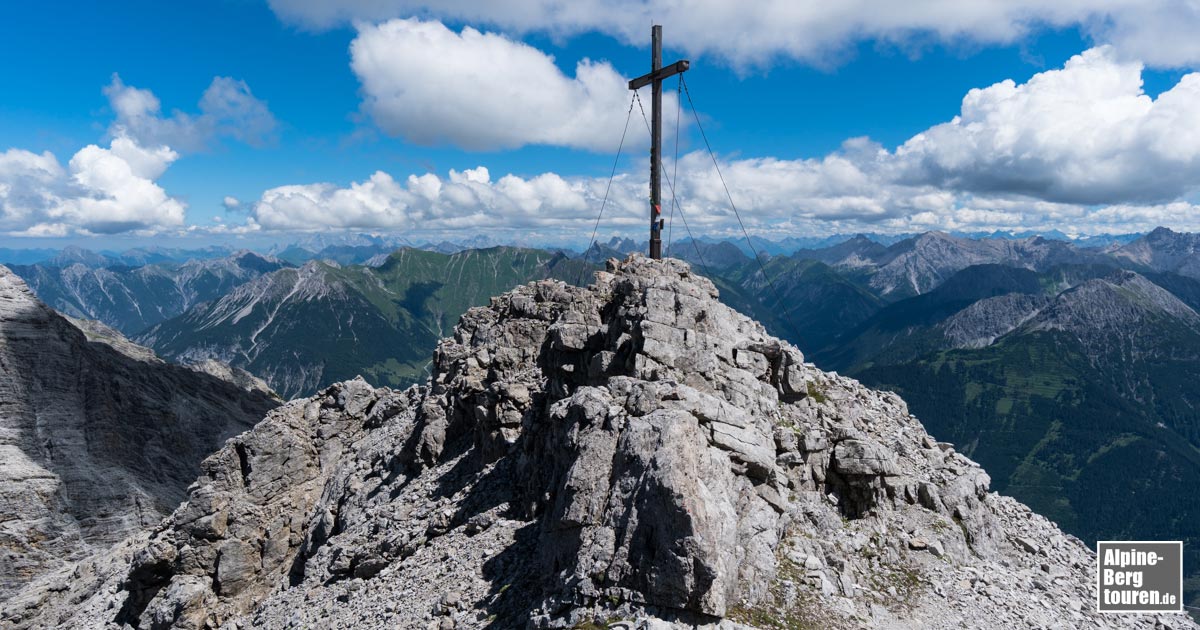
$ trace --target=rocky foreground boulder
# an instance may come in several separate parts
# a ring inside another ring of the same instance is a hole
[[[268,391],[250,390],[224,379],[162,362],[146,349],[131,343],[117,332],[95,322],[69,321],[39,301],[20,278],[0,265],[0,602],[34,579],[93,554],[158,523],[187,498],[187,487],[201,471],[200,462],[233,436],[250,429],[267,411],[281,403]]]
[[[0,620],[13,628],[526,628],[994,628],[1195,627],[1183,616],[1105,616],[1094,613],[1094,554],[1016,501],[988,492],[989,477],[972,461],[930,437],[898,397],[816,369],[793,347],[717,301],[715,287],[677,260],[653,261],[636,256],[611,264],[588,289],[547,281],[526,285],[466,313],[453,335],[436,348],[429,385],[401,391],[373,388],[360,379],[337,384],[317,396],[288,403],[207,459],[184,504],[158,526],[28,588],[6,604]]]

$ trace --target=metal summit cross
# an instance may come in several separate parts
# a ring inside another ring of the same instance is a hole
[[[660,174],[661,148],[662,80],[688,70],[690,65],[688,60],[680,60],[666,67],[662,67],[662,25],[653,25],[652,30],[652,72],[629,81],[629,90],[636,90],[647,85],[652,85],[650,202],[650,233],[649,254],[651,259],[661,259],[661,231],[664,221],[660,218],[661,212],[661,189]]]

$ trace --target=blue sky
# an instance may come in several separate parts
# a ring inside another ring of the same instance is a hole
[[[0,13],[0,108],[0,157],[8,150],[9,168],[0,163],[0,200],[7,242],[32,246],[63,241],[265,238],[307,230],[450,233],[470,230],[562,241],[591,223],[610,168],[629,95],[597,92],[616,83],[578,81],[577,64],[588,58],[627,78],[647,71],[649,28],[593,16],[535,17],[465,2],[451,14],[419,2],[358,0],[343,11],[309,0],[225,0],[209,3],[6,3]],[[1185,45],[1172,43],[1156,7],[1105,16],[1110,26],[1097,28],[1094,11],[1083,5],[1073,14],[1011,24],[1008,32],[933,10],[913,24],[877,24],[853,15],[845,34],[822,44],[819,38],[839,25],[797,23],[795,42],[777,32],[745,50],[727,41],[758,38],[752,24],[712,32],[720,22],[664,26],[668,60],[691,57],[688,84],[741,207],[760,233],[1066,227],[1076,232],[1139,230],[1160,222],[1191,230],[1200,149],[1191,135],[1164,149],[1161,138],[1181,135],[1148,123],[1155,134],[1081,155],[1074,148],[1095,143],[1089,136],[1037,145],[1047,133],[1064,133],[1053,116],[1078,117],[1077,102],[1028,130],[1009,119],[982,120],[999,129],[982,140],[972,130],[942,128],[940,143],[904,153],[897,147],[961,114],[966,93],[1010,80],[1019,87],[1088,50],[1106,51],[1085,64],[1097,72],[1080,78],[1098,84],[1134,64],[1150,100],[1180,85],[1195,63]],[[705,189],[712,184],[698,135],[686,117],[680,141],[682,205],[703,231],[719,234],[732,229],[729,215]],[[645,162],[645,133],[637,109],[621,166],[620,190],[604,232],[639,234]],[[95,163],[123,155],[112,142],[124,134],[138,150],[166,149],[147,172],[129,175],[139,192],[113,192],[126,183],[96,184],[71,159],[87,145],[96,145]],[[161,110],[124,120],[105,90],[116,74],[122,87],[153,93]],[[242,105],[221,114],[206,113],[198,103],[217,77],[233,79],[224,87],[257,102],[253,122]],[[429,75],[412,69],[458,58],[482,76]],[[1200,108],[1194,94],[1178,90],[1167,120],[1188,121]],[[1129,105],[1128,85],[1091,96],[1098,113]],[[352,65],[354,42],[385,58],[371,67]],[[406,179],[435,174],[439,193],[422,197]],[[1112,161],[1147,150],[1152,174]],[[1035,140],[1031,147],[994,144],[1014,133]],[[57,165],[31,170],[32,157],[49,151]],[[549,139],[536,128],[541,118],[564,129]],[[849,152],[842,143],[862,136],[873,141]],[[456,184],[471,194],[452,202],[444,198]],[[537,55],[551,58],[559,76],[548,74]],[[1013,99],[996,91],[980,111],[993,112],[994,99]],[[850,181],[834,157],[849,154]],[[806,28],[817,30],[816,44],[801,44]],[[466,32],[476,30],[494,39],[472,43]],[[1133,122],[1154,117],[1133,105]],[[477,120],[481,133],[455,132]],[[490,100],[510,85],[516,96]],[[229,196],[240,202],[232,212],[222,203]],[[1029,101],[1055,105],[1059,95]],[[437,41],[413,48],[423,35]],[[1194,7],[1174,21],[1193,19]]]

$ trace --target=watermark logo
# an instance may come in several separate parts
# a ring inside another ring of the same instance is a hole
[[[1097,576],[1097,611],[1104,613],[1132,613],[1183,612],[1182,583],[1182,542],[1120,541],[1098,541],[1097,546],[1098,563]]]

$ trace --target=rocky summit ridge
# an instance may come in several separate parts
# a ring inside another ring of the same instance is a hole
[[[208,458],[185,503],[160,524],[76,565],[71,573],[45,577],[4,604],[0,622],[7,627],[267,628],[1026,628],[1195,627],[1182,616],[1105,616],[1094,613],[1094,556],[1082,543],[1012,499],[988,492],[988,474],[948,444],[934,441],[899,397],[814,368],[795,348],[716,300],[716,287],[677,260],[652,261],[635,255],[609,264],[588,289],[548,280],[525,285],[468,312],[435,352],[430,383],[398,392],[353,379],[281,407]]]

